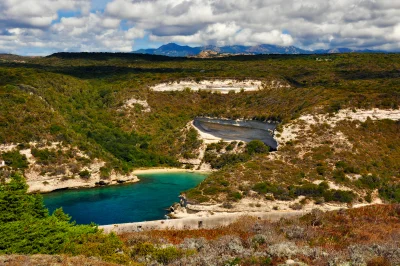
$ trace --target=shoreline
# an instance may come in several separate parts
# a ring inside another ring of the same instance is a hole
[[[74,179],[65,180],[63,181],[57,178],[53,178],[42,180],[27,180],[29,194],[36,193],[45,194],[58,191],[67,190],[71,190],[88,189],[101,187],[114,186],[135,183],[140,182],[140,179],[135,175],[130,175],[123,177],[116,178],[112,178],[109,180],[102,180],[99,178],[93,178],[92,180]],[[45,185],[44,182],[48,182]]]
[[[162,173],[180,173],[184,172],[191,173],[208,174],[212,172],[213,171],[201,170],[197,170],[178,168],[141,168],[143,169],[139,169],[133,170],[132,174],[135,175],[151,174]]]
[[[104,233],[109,233],[113,232],[117,234],[137,232],[152,230],[184,230],[207,229],[212,229],[224,226],[228,226],[238,220],[239,218],[248,216],[255,217],[260,220],[278,221],[282,218],[289,218],[301,216],[310,212],[302,210],[297,211],[283,211],[261,212],[244,212],[222,213],[216,213],[201,217],[189,217],[174,219],[169,219],[139,222],[101,225],[97,228],[104,230]]]
[[[57,191],[66,190],[70,190],[89,189],[94,188],[111,186],[115,186],[134,183],[140,182],[138,175],[142,175],[162,173],[193,173],[202,174],[206,175],[211,173],[211,171],[201,170],[194,170],[178,168],[143,168],[141,169],[137,169],[132,171],[129,175],[125,176],[119,175],[114,177],[109,180],[102,180],[99,178],[95,178],[87,180],[81,179],[70,179],[62,181],[60,178],[51,178],[35,180],[27,180],[28,187],[28,193],[36,193],[45,194]]]
[[[311,208],[299,210],[281,210],[259,211],[246,211],[224,212],[199,212],[195,214],[189,214],[169,219],[158,220],[137,222],[101,225],[98,226],[99,229],[103,229],[105,233],[109,233],[113,232],[117,234],[137,232],[153,230],[185,230],[208,229],[213,229],[229,225],[235,222],[242,217],[254,217],[260,220],[267,220],[273,222],[279,221],[280,219],[285,218],[285,219],[299,217],[310,213],[314,210],[317,209],[323,212],[332,211],[336,211],[342,209],[350,209],[345,206],[325,206],[328,208]],[[369,204],[361,204],[353,206],[352,208],[358,208],[371,205],[379,205],[382,203],[373,203]]]

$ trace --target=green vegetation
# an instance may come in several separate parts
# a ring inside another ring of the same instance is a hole
[[[262,141],[258,140],[253,140],[248,143],[246,147],[248,155],[252,155],[257,153],[260,154],[268,153],[269,151],[269,147],[265,145]]]
[[[192,201],[205,202],[216,196],[210,197],[202,191],[210,186],[218,190],[221,195],[228,195],[229,191],[240,190],[244,196],[251,190],[261,189],[260,194],[273,193],[276,199],[292,199],[294,195],[294,189],[308,185],[313,189],[311,195],[302,194],[314,199],[318,202],[325,201],[337,201],[348,202],[356,199],[364,198],[367,193],[371,194],[374,189],[378,189],[380,196],[390,202],[398,202],[398,179],[400,163],[399,134],[400,125],[397,121],[385,120],[376,121],[368,120],[364,123],[353,121],[342,121],[337,123],[336,127],[332,127],[322,124],[313,125],[310,130],[300,131],[298,139],[290,144],[282,145],[279,149],[279,159],[261,154],[254,155],[243,163],[223,168],[218,172],[212,174],[196,188],[188,191],[188,196]],[[348,192],[320,193],[312,181],[329,181],[352,190],[354,194]],[[334,136],[340,132],[344,135],[349,143],[338,143]],[[222,190],[216,185],[221,178],[230,183],[229,187]],[[269,184],[262,187],[253,187],[257,184]],[[243,183],[251,184],[243,187]],[[318,195],[312,195],[318,192]]]
[[[257,154],[264,154],[269,152],[269,147],[265,145],[262,141],[258,140],[254,140],[248,143],[245,150],[234,151],[235,148],[239,146],[236,141],[229,143],[221,141],[207,145],[206,151],[203,160],[206,163],[210,164],[213,169],[220,169],[228,165],[234,165],[234,164],[248,161],[252,155]],[[224,153],[220,154],[223,149]]]
[[[103,234],[95,225],[77,225],[73,222],[70,222],[70,217],[63,213],[62,209],[58,209],[51,215],[48,214],[48,210],[44,207],[41,195],[30,195],[26,194],[27,186],[22,176],[17,173],[13,174],[9,183],[0,183],[0,254],[10,254],[14,253],[27,254],[56,254],[61,253],[73,255],[77,255],[82,254],[88,256],[96,256],[108,261],[120,263],[124,262],[128,259],[125,255],[116,253],[115,250],[122,248],[122,243],[117,236],[112,234],[108,235]]]
[[[340,190],[330,189],[327,183],[323,182],[318,185],[310,183],[298,186],[290,186],[286,188],[278,185],[269,184],[269,183],[264,182],[255,184],[252,189],[257,192],[261,194],[272,193],[275,199],[284,200],[290,200],[294,199],[298,196],[305,196],[316,199],[323,198],[325,202],[332,201],[349,203],[355,200],[356,196],[353,192]]]
[[[82,167],[95,158],[103,159],[107,164],[101,171],[102,178],[107,178],[114,171],[123,173],[138,167],[167,166],[180,166],[178,158],[192,159],[197,157],[201,143],[195,130],[186,128],[187,123],[199,116],[281,121],[277,133],[288,123],[305,113],[335,113],[345,108],[353,109],[362,108],[398,108],[400,104],[400,78],[398,74],[400,54],[347,54],[327,55],[328,61],[316,61],[317,55],[268,55],[207,59],[191,59],[129,54],[110,54],[94,53],[72,54],[62,53],[44,58],[25,58],[26,64],[17,64],[4,61],[0,62],[0,143],[28,143],[32,141],[57,141],[78,148],[91,158],[78,161]],[[362,198],[374,189],[378,189],[381,196],[390,201],[397,201],[398,188],[397,181],[400,158],[399,139],[399,122],[386,120],[374,121],[369,119],[365,123],[345,121],[338,123],[335,128],[326,123],[312,125],[308,131],[301,131],[298,140],[290,140],[280,144],[279,152],[282,159],[271,160],[266,147],[257,141],[249,143],[245,149],[243,143],[217,143],[208,146],[204,160],[220,171],[211,175],[197,188],[188,192],[189,198],[199,201],[206,201],[220,193],[229,198],[236,190],[245,196],[256,183],[267,183],[276,186],[276,197],[291,198],[295,193],[289,186],[300,187],[316,180],[329,181],[351,188]],[[289,84],[290,88],[270,88],[258,91],[225,94],[202,91],[194,92],[188,89],[181,92],[153,92],[147,87],[162,82],[190,79],[197,81],[218,78],[259,79],[269,84],[273,81]],[[43,171],[49,174],[62,173],[62,169],[51,169],[53,162],[66,163],[71,156],[55,150],[37,148],[32,151],[39,164],[46,166]],[[5,161],[12,162],[12,168],[22,170],[27,167],[22,156],[2,153],[0,157],[10,157]],[[131,109],[123,107],[125,102],[131,98],[146,100],[150,107],[150,113],[137,106]],[[335,142],[331,137],[340,132],[351,146]],[[338,199],[349,200],[348,195],[336,194],[326,195],[326,199]],[[312,138],[315,145],[306,148],[301,142]],[[83,168],[74,167],[73,175],[79,175]],[[221,185],[220,179],[230,185],[226,186]],[[373,180],[367,180],[370,173]],[[250,185],[241,186],[245,182]]]
[[[24,58],[26,64],[0,62],[0,143],[18,143],[36,140],[62,141],[72,144],[111,163],[117,171],[129,171],[132,167],[165,165],[177,166],[177,157],[194,158],[198,144],[191,131],[185,139],[182,129],[193,118],[200,115],[217,117],[288,121],[320,105],[333,112],[343,108],[397,108],[400,102],[399,77],[395,74],[399,66],[398,55],[345,54],[328,56],[332,61],[318,62],[315,55],[303,56],[290,55],[286,56],[273,55],[267,56],[241,56],[230,58],[208,59],[190,59],[128,54],[67,54],[63,53],[45,58]],[[147,86],[161,82],[191,78],[197,80],[223,77],[241,79],[250,78],[268,81],[277,80],[291,84],[291,88],[268,89],[250,93],[224,94],[204,92],[171,92],[159,93],[148,91]],[[131,98],[146,99],[151,107],[151,112],[120,109],[124,101]]]
[[[152,243],[144,242],[140,242],[133,246],[131,250],[131,255],[133,259],[137,259],[140,257],[149,257],[164,265],[165,265],[183,258],[185,256],[189,256],[195,254],[195,250],[182,250],[177,248],[173,246],[163,248],[155,247]]]
[[[6,152],[2,154],[1,153],[1,158],[5,161],[6,165],[7,165],[16,170],[19,169],[23,169],[21,170],[28,168],[28,166],[29,164],[25,155],[21,155],[19,151],[18,150],[14,150],[12,151]]]

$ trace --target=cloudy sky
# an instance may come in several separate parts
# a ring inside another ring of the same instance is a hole
[[[0,53],[13,53],[25,55],[45,55],[61,51],[98,51],[127,52],[141,48],[156,47],[169,42],[192,45],[204,45],[208,44],[223,45],[239,44],[250,45],[262,44],[293,45],[307,49],[332,48],[339,47],[379,49],[400,51],[400,0],[394,0],[0,0]]]

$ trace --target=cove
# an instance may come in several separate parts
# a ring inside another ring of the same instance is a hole
[[[140,182],[131,184],[87,189],[71,190],[58,191],[43,195],[45,205],[51,213],[57,208],[62,207],[65,213],[69,214],[78,224],[88,224],[91,222],[101,225],[121,223],[147,221],[163,219],[166,213],[166,208],[177,202],[180,192],[195,187],[207,176],[203,174],[184,172],[176,173],[159,173],[138,175]]]
[[[240,140],[245,142],[249,142],[253,140],[261,140],[274,151],[277,150],[278,145],[274,137],[274,132],[278,124],[274,122],[264,122],[252,120],[235,120],[212,118],[198,117],[194,119],[193,125],[202,132],[204,132],[225,140]]]

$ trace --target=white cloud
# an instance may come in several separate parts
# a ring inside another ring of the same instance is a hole
[[[209,44],[224,45],[238,44],[251,45],[261,44],[294,45],[308,49],[343,47],[400,50],[400,2],[391,0],[239,0],[108,0],[107,4],[102,0],[104,11],[90,11],[91,7],[100,7],[95,0],[0,0],[0,51],[12,51],[19,47],[43,47],[53,51],[63,49],[71,51],[131,51],[135,39],[141,39],[148,33],[150,41],[161,42],[178,42],[184,44],[205,45]],[[71,17],[57,18],[61,10],[77,12]]]
[[[57,12],[61,10],[79,10],[82,14],[88,14],[90,7],[90,0],[1,0],[0,5],[0,25],[10,25],[37,28],[42,28],[49,27],[53,21],[58,18]]]
[[[393,31],[393,27],[400,22],[400,3],[388,0],[328,0],[324,1],[316,0],[165,0],[142,0],[138,1],[126,0],[114,0],[108,4],[105,10],[106,14],[113,17],[127,20],[151,33],[151,40],[160,41],[177,41],[190,44],[256,44],[265,43],[285,45],[296,45],[307,48],[318,48],[344,44],[351,48],[368,43],[373,48],[378,48],[384,44],[393,48],[400,48],[398,44],[390,41],[389,34]]]

